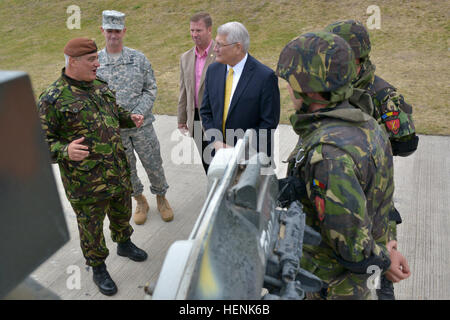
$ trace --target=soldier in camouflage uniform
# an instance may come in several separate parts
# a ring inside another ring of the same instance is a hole
[[[352,82],[355,89],[350,101],[358,102],[360,99],[360,92],[368,92],[372,98],[373,108],[372,112],[368,111],[388,133],[394,156],[408,156],[416,150],[419,138],[416,136],[414,124],[412,117],[412,107],[406,103],[403,96],[390,84],[380,77],[375,74],[375,65],[371,63],[369,55],[371,50],[371,44],[368,32],[361,22],[351,20],[346,20],[333,23],[326,27],[325,31],[331,32],[338,35],[348,42],[354,53],[357,66],[357,78]],[[381,286],[381,290],[376,290],[380,299],[387,299],[391,300],[395,299],[393,283],[382,277]],[[394,205],[390,215],[390,234],[389,238],[396,240],[397,226],[402,220]]]
[[[106,47],[99,52],[100,67],[98,71],[98,76],[108,82],[108,86],[115,91],[118,104],[129,111],[146,116],[142,128],[122,129],[121,135],[131,169],[131,180],[133,188],[133,195],[138,204],[133,217],[136,224],[143,224],[146,220],[149,207],[143,192],[143,186],[137,174],[135,151],[136,151],[145,169],[151,184],[150,191],[157,196],[157,206],[163,220],[170,222],[173,218],[173,212],[165,196],[168,186],[162,165],[162,160],[160,152],[160,145],[152,123],[155,119],[152,113],[152,109],[156,98],[157,90],[156,82],[151,64],[142,52],[123,46],[122,39],[126,33],[125,22],[125,14],[112,10],[105,10],[103,14],[102,32],[106,41]]]
[[[380,77],[375,74],[375,66],[371,61],[369,56],[371,49],[369,34],[366,29],[360,22],[352,20],[346,20],[333,23],[326,27],[325,31],[331,32],[337,34],[349,43],[354,52],[357,66],[357,76],[353,82],[354,88],[366,91],[371,95],[373,103],[373,112],[371,115],[386,129],[391,143],[394,156],[408,156],[414,152],[417,148],[419,138],[416,136],[414,123],[412,117],[412,108],[409,104],[405,102],[404,97],[390,84]]]
[[[40,95],[38,106],[41,123],[49,146],[52,162],[58,163],[62,180],[67,197],[76,214],[82,251],[88,265],[93,267],[93,279],[103,294],[110,295],[117,293],[117,288],[106,269],[105,260],[109,253],[103,234],[103,220],[108,214],[112,240],[118,243],[117,253],[136,261],[144,261],[148,255],[129,240],[133,230],[129,223],[131,216],[131,194],[130,171],[121,139],[119,128],[141,126],[144,120],[142,115],[131,114],[116,104],[115,96],[104,81],[96,78],[96,70],[99,65],[95,42],[86,38],[77,38],[69,41],[65,47],[66,65],[60,77]]]
[[[334,34],[322,31],[302,35],[289,42],[282,51],[278,63],[277,74],[288,82],[296,97],[303,100],[301,108],[289,118],[295,132],[302,137],[300,151],[294,171],[295,177],[305,184],[306,193],[300,195],[307,217],[307,223],[322,235],[322,243],[318,246],[305,246],[301,266],[322,279],[327,284],[320,294],[310,294],[308,298],[345,299],[366,299],[370,297],[370,291],[367,285],[369,266],[375,266],[390,279],[398,281],[409,276],[409,269],[405,258],[396,249],[396,241],[388,241],[388,223],[394,189],[392,152],[387,136],[374,119],[349,103],[348,99],[353,93],[351,83],[357,74],[353,53],[346,41]]]

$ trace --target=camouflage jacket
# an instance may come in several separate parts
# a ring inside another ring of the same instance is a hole
[[[358,263],[372,256],[379,256],[382,260],[389,256],[386,247],[387,241],[389,212],[392,206],[392,198],[394,189],[393,174],[393,162],[391,150],[387,135],[372,117],[355,108],[345,101],[333,109],[309,114],[293,114],[290,119],[296,133],[302,137],[301,146],[303,151],[298,159],[297,175],[305,182],[307,193],[301,198],[307,217],[306,223],[322,234],[322,242],[320,246],[304,246],[304,255],[301,266],[312,272],[328,283],[340,277],[355,276],[339,262],[336,257],[351,263]],[[362,278],[370,276],[362,274]]]
[[[116,92],[117,103],[124,108],[129,111],[136,114],[140,114],[144,116],[144,124],[152,123],[155,119],[152,113],[153,106],[157,95],[157,86],[153,70],[149,61],[142,52],[124,46],[122,51],[122,55],[115,61],[108,56],[105,48],[99,52],[99,58],[100,66],[97,71],[97,75],[108,83],[109,87]]]
[[[356,88],[364,90],[369,93],[372,98],[373,106],[373,112],[372,116],[377,120],[380,125],[386,129],[390,139],[394,155],[407,156],[416,150],[418,142],[418,138],[415,134],[415,128],[412,116],[412,106],[405,102],[403,96],[397,92],[396,88],[381,78],[375,75],[375,66],[368,61],[365,66],[363,73],[354,84]]]
[[[115,96],[104,81],[97,79],[92,82],[80,82],[67,77],[63,71],[61,77],[46,89],[39,97],[38,108],[41,124],[46,136],[46,140],[49,146],[52,161],[59,164],[61,177],[68,199],[73,202],[108,198],[112,195],[131,189],[130,172],[120,135],[120,127],[135,127],[129,113],[115,103]],[[89,156],[81,161],[73,161],[68,158],[68,146],[72,141],[82,137],[86,137],[82,144],[89,147]]]

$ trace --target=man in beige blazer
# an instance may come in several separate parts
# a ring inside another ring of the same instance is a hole
[[[204,169],[207,174],[209,164],[203,158],[203,152],[207,145],[203,138],[203,132],[199,113],[199,109],[202,103],[206,70],[211,63],[215,61],[215,55],[213,50],[214,42],[212,39],[212,19],[208,13],[198,13],[191,17],[190,22],[190,30],[191,36],[195,44],[193,48],[182,54],[180,61],[180,92],[178,106],[178,127],[182,133],[189,133],[189,136],[193,137],[199,151]]]

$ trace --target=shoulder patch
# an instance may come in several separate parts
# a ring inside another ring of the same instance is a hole
[[[322,222],[324,220],[325,216],[325,202],[323,198],[319,196],[316,196],[314,202],[315,200],[315,205],[319,220]]]
[[[326,187],[325,184],[324,184],[318,180],[317,179],[313,179],[313,183],[312,183],[314,187],[317,187],[323,190],[325,190]]]
[[[385,124],[386,128],[394,134],[398,134],[399,133],[400,125],[400,121],[397,117],[397,119],[394,119],[386,121]]]
[[[391,132],[395,135],[399,133],[400,127],[399,111],[388,111],[381,116],[382,120],[385,124],[387,130]]]
[[[382,119],[385,120],[389,117],[396,116],[398,116],[399,112],[395,111],[391,111],[393,112],[388,112],[382,115]]]

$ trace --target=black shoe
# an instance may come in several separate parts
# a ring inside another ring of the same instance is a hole
[[[395,298],[393,282],[389,281],[384,275],[382,277],[381,275],[380,289],[376,290],[378,298],[378,300],[396,300]]]
[[[102,263],[101,265],[94,267],[93,268],[93,279],[94,283],[98,286],[99,289],[102,294],[110,296],[115,294],[116,292],[117,294],[117,287],[107,271],[105,263]]]
[[[139,262],[144,261],[147,259],[147,254],[144,250],[140,249],[134,245],[131,241],[132,240],[126,240],[128,241],[122,243],[118,243],[117,252],[118,255],[130,258],[131,260]]]

